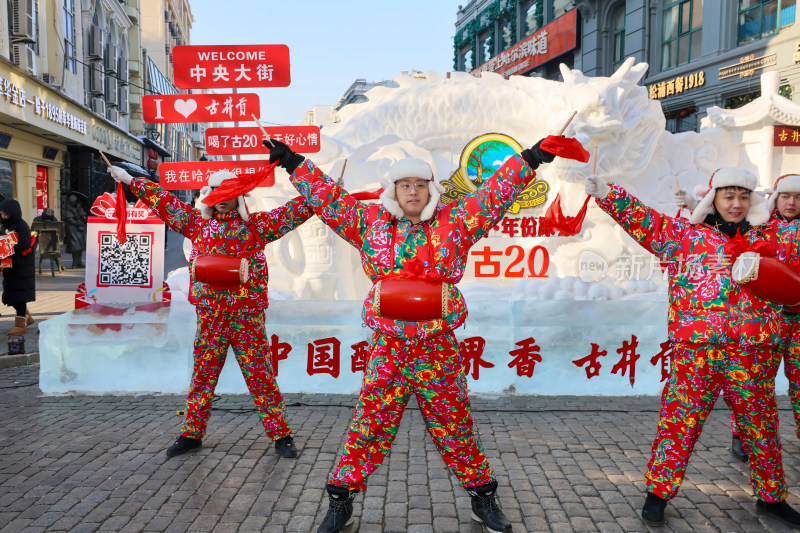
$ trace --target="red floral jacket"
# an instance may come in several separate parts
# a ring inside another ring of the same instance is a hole
[[[191,262],[199,255],[225,255],[249,258],[249,280],[245,285],[229,288],[209,285],[192,279],[189,301],[197,306],[221,310],[234,310],[245,309],[262,311],[268,307],[267,289],[268,279],[268,270],[264,252],[264,244],[278,239],[310,218],[313,214],[302,197],[298,197],[269,212],[256,212],[251,214],[249,222],[245,223],[237,211],[225,214],[215,213],[210,220],[203,219],[200,211],[182,202],[175,196],[149,180],[137,177],[131,183],[132,190],[143,202],[156,211],[158,216],[173,230],[192,240]]]
[[[406,218],[396,219],[380,204],[363,204],[337,185],[310,161],[306,160],[291,176],[291,180],[317,215],[339,235],[360,251],[363,269],[373,282],[390,277],[412,277],[445,282],[449,302],[444,318],[411,322],[378,316],[373,305],[376,289],[375,284],[367,295],[362,313],[366,325],[380,333],[395,337],[426,338],[451,331],[463,323],[468,313],[463,296],[455,285],[463,277],[468,257],[468,250],[502,218],[517,196],[535,178],[535,172],[518,156],[514,156],[475,191],[445,206],[439,206],[430,220],[414,224]]]
[[[731,263],[725,256],[725,244],[730,241],[729,237],[713,227],[704,223],[693,225],[686,219],[668,217],[650,208],[616,184],[610,184],[611,190],[605,199],[596,201],[621,227],[647,250],[665,261],[677,262],[677,268],[670,268],[668,322],[669,337],[672,341],[706,344],[737,344],[746,349],[751,346],[770,347],[778,344],[784,330],[782,307],[753,295],[731,279]],[[798,227],[794,224],[767,224],[750,228],[744,236],[748,241],[765,240],[776,245],[779,260],[796,261],[796,244],[798,240]]]

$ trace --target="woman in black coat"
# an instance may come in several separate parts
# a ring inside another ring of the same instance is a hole
[[[17,232],[18,241],[14,248],[11,268],[3,268],[3,286],[2,303],[15,308],[16,313],[15,324],[8,334],[22,334],[26,332],[27,326],[33,324],[34,321],[27,308],[27,303],[35,300],[35,255],[31,250],[31,232],[28,224],[23,219],[20,205],[16,200],[7,199],[0,202],[0,223],[4,228],[6,233]]]

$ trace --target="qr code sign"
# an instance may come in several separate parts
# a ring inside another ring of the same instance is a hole
[[[101,233],[99,235],[99,252],[98,287],[105,286],[134,286],[145,287],[152,286],[152,245],[153,233],[127,234],[127,243],[121,244],[113,233]]]

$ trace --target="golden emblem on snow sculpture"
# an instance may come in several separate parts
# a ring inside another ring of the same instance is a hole
[[[489,176],[498,170],[506,161],[510,157],[521,152],[522,148],[514,139],[506,135],[497,133],[489,133],[474,138],[466,145],[461,154],[459,168],[449,179],[442,182],[446,192],[442,196],[443,203],[455,200],[473,192],[483,183],[484,175]],[[540,206],[546,202],[549,186],[544,180],[535,180],[518,196],[517,201],[509,208],[509,213],[518,213],[520,209]]]

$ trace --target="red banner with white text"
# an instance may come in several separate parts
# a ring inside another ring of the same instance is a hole
[[[186,89],[197,88],[287,87],[290,83],[290,71],[289,48],[285,45],[179,45],[172,48],[174,82],[177,87]]]
[[[264,136],[259,127],[241,127],[239,128],[207,128],[206,133],[206,151],[208,155],[264,154],[269,154],[269,148],[262,143]],[[315,153],[320,151],[320,128],[316,126],[287,126],[285,127],[266,127],[265,129],[270,137],[285,143],[295,152],[306,153]]]
[[[142,97],[142,104],[143,118],[146,123],[176,123],[209,122],[253,121],[253,115],[260,118],[260,105],[259,96],[253,93],[225,94],[159,95],[146,95]]]
[[[171,190],[199,189],[207,185],[209,176],[218,171],[229,171],[239,176],[250,175],[265,171],[270,163],[265,160],[250,160],[248,161],[209,161],[187,162],[164,162],[159,165],[159,183],[164,189]],[[263,181],[259,183],[257,187],[268,187],[274,185],[274,171],[270,171]]]

